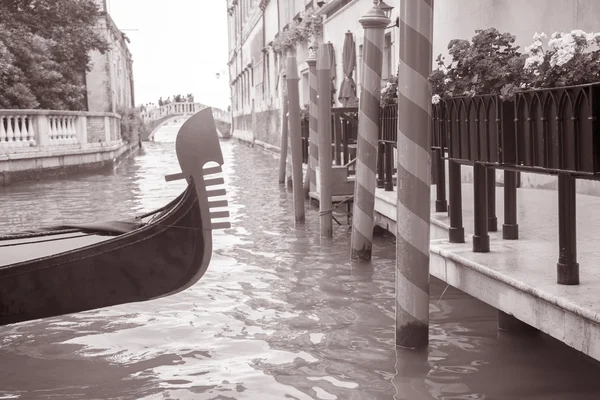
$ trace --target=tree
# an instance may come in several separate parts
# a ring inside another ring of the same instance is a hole
[[[161,106],[164,104],[162,97],[160,97],[158,101],[158,105]]]
[[[2,88],[0,92],[0,108],[31,108],[85,110],[85,72],[90,70],[90,52],[94,50],[104,53],[108,48],[108,44],[96,26],[100,12],[93,0],[1,0],[0,5],[0,84]]]
[[[190,93],[191,94],[187,94],[187,102],[189,102],[193,103],[194,101],[194,95]]]

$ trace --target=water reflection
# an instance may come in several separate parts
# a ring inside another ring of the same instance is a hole
[[[66,399],[443,399],[587,399],[600,397],[599,366],[544,335],[520,338],[497,333],[494,310],[434,279],[431,288],[431,342],[428,352],[403,351],[394,347],[394,299],[395,249],[392,236],[376,237],[373,262],[360,265],[349,261],[349,231],[337,226],[334,241],[320,240],[317,209],[308,210],[306,227],[294,227],[291,194],[277,184],[277,159],[237,143],[221,142],[226,162],[224,168],[233,228],[215,233],[213,261],[203,280],[183,293],[149,302],[121,306],[0,328],[0,398],[39,399],[53,397]],[[129,216],[138,211],[147,211],[164,204],[182,191],[184,182],[164,183],[163,175],[179,171],[172,146],[176,127],[164,127],[139,155],[104,173],[16,185],[1,189],[0,220],[5,230],[18,230],[66,219],[74,222]]]

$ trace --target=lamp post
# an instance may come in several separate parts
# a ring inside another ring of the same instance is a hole
[[[380,0],[378,5],[380,9],[384,12],[385,16],[389,19],[391,18],[391,13],[394,7],[389,5],[382,0]]]
[[[351,260],[367,261],[371,259],[374,222],[374,210],[379,130],[381,87],[381,81],[384,47],[385,28],[389,25],[390,21],[378,0],[374,0],[372,8],[359,21],[364,29],[364,37],[362,67],[362,87],[359,106],[359,125],[358,130],[356,174],[352,228],[351,249]]]

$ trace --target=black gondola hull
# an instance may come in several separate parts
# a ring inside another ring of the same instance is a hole
[[[131,232],[82,248],[57,255],[11,265],[0,268],[0,325],[95,309],[115,305],[148,300],[174,293],[198,280],[207,268],[204,264],[206,239],[211,240],[210,231],[203,231],[200,210],[194,185],[190,184],[179,202],[156,221]]]

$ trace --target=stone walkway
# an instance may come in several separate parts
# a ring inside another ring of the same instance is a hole
[[[577,245],[581,284],[577,286],[565,286],[556,284],[556,265],[558,258],[558,195],[557,191],[538,189],[518,189],[518,208],[519,240],[502,240],[501,228],[503,219],[503,188],[497,187],[497,212],[499,232],[490,232],[491,253],[472,253],[473,215],[473,184],[463,184],[463,218],[466,244],[451,244],[447,242],[448,214],[432,212],[431,274],[481,300],[539,329],[600,361],[600,245],[600,197],[577,195]],[[381,222],[395,220],[395,204],[397,193],[378,189],[376,207]],[[436,186],[432,186],[432,210]]]

